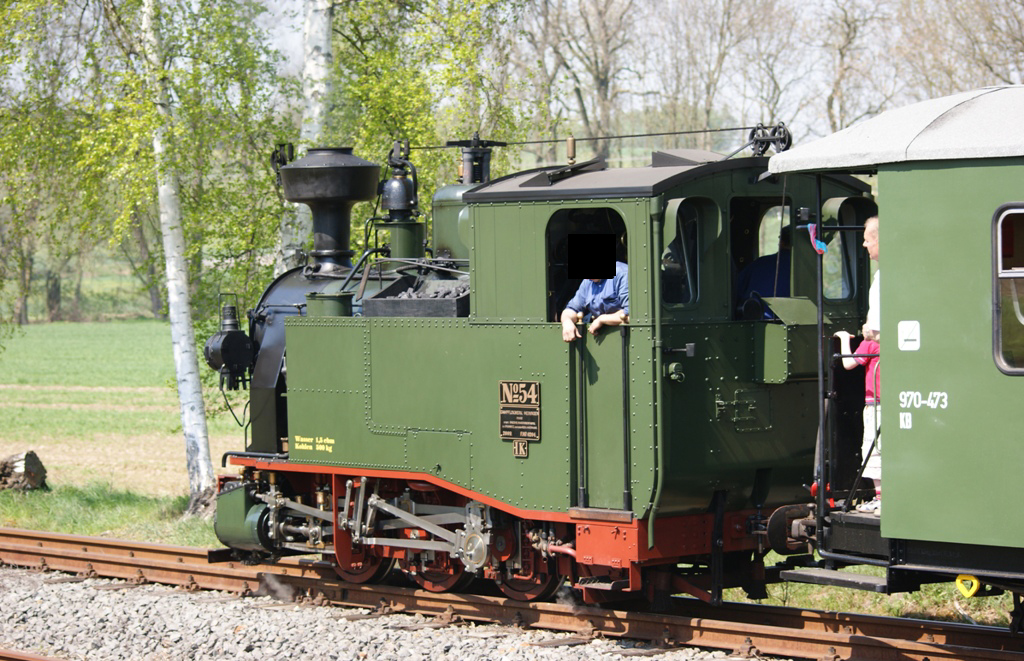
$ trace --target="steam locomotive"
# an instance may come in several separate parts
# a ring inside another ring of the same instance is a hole
[[[346,149],[317,149],[279,169],[286,199],[312,208],[315,238],[309,264],[278,277],[249,312],[247,333],[229,305],[205,353],[226,388],[250,388],[251,433],[244,450],[224,456],[242,472],[220,478],[215,531],[232,555],[270,562],[291,553],[321,556],[346,582],[379,582],[397,568],[426,591],[449,591],[487,580],[514,600],[548,599],[563,584],[578,589],[588,604],[684,592],[715,604],[731,586],[760,598],[772,581],[791,580],[896,592],[955,577],[973,594],[1012,591],[1018,631],[1024,587],[1024,520],[1013,502],[1024,449],[1013,437],[1021,407],[1006,406],[1024,365],[1016,287],[1024,232],[1020,188],[1024,151],[961,158],[955,148],[923,161],[869,156],[890,147],[898,128],[878,137],[869,126],[857,144],[842,134],[791,151],[783,126],[751,133],[753,156],[731,157],[699,150],[658,150],[645,167],[609,168],[600,160],[534,169],[490,180],[488,141],[461,142],[463,180],[434,195],[429,247],[408,147],[397,143],[388,158],[389,175]],[[863,374],[837,369],[833,331],[862,327],[872,267],[860,243],[863,223],[880,211],[862,174],[877,174],[887,288],[882,290],[884,517],[857,512],[853,505],[869,495],[861,485]],[[618,260],[629,265],[630,323],[564,343],[557,317],[580,283],[568,239],[582,235],[614,236]],[[349,249],[352,205],[379,197],[384,214],[367,220],[370,247],[358,257]],[[772,285],[741,292],[738,284],[752,261],[775,254]],[[881,578],[841,571],[854,563],[886,567]],[[987,96],[1024,106],[1024,95],[1014,87]],[[769,549],[785,558],[766,568]]]

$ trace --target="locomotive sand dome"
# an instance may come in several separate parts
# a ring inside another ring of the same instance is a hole
[[[737,277],[757,258],[779,252],[781,229],[824,207],[826,226],[862,222],[876,211],[867,184],[847,176],[773,178],[764,156],[728,159],[709,152],[677,150],[654,153],[647,167],[611,169],[599,161],[531,170],[487,182],[471,181],[487,169],[474,152],[465,185],[437,194],[432,258],[371,248],[350,269],[336,258],[329,269],[301,268],[274,282],[249,317],[253,348],[252,441],[228,459],[244,472],[224,480],[218,500],[217,534],[236,555],[268,560],[290,553],[321,554],[346,581],[379,581],[395,565],[428,591],[462,589],[473,577],[490,581],[516,599],[544,599],[566,581],[591,602],[685,591],[716,603],[725,587],[741,585],[756,596],[778,575],[762,565],[770,545],[769,518],[784,531],[805,515],[817,433],[818,311],[830,329],[860,326],[867,306],[868,266],[863,250],[837,232],[822,233],[829,247],[824,298],[817,273],[818,257],[808,240],[792,242],[790,266],[775,268],[773,282],[752,293],[736,291]],[[569,278],[567,244],[570,235],[612,235],[629,272],[630,323],[569,344],[562,341],[557,318],[581,280]],[[388,216],[371,220],[371,232],[399,231],[399,252],[417,249],[404,227],[407,207],[398,199]],[[324,314],[306,300],[324,291],[353,297],[353,306]],[[398,146],[389,159],[394,177],[412,176],[407,147]],[[807,541],[791,541],[783,531],[776,550],[793,555],[809,551]],[[786,143],[782,129],[754,132],[755,146]],[[382,189],[399,198],[413,189],[393,182]],[[478,139],[463,149],[487,150]]]
[[[880,218],[881,336],[882,517],[860,515],[846,507],[831,508],[819,492],[816,542],[820,554],[834,568],[862,562],[887,568],[885,576],[875,578],[834,571],[783,572],[786,579],[846,585],[884,592],[910,590],[925,582],[956,580],[966,595],[1009,591],[1015,593],[1011,628],[1024,634],[1024,521],[1019,502],[1024,453],[1019,431],[1024,427],[1024,318],[1020,301],[1024,286],[1024,86],[982,88],[893,110],[816,142],[772,158],[769,169],[780,176],[804,178],[813,173],[877,173]],[[827,442],[822,449],[819,470],[827,483],[838,451]],[[831,382],[823,390],[831,397],[842,396],[842,388]],[[849,423],[830,416],[827,426],[841,431]]]

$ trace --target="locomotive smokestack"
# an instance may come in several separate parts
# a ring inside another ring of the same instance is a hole
[[[350,231],[350,208],[357,202],[376,198],[380,166],[353,155],[351,147],[310,149],[304,158],[279,168],[285,197],[292,203],[304,203],[311,208],[313,223],[312,272],[325,274],[351,268]]]

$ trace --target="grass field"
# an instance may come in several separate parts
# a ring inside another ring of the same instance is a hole
[[[34,449],[48,469],[48,481],[52,486],[81,485],[97,480],[142,494],[166,496],[188,494],[185,459],[168,324],[159,320],[99,323],[62,323],[30,325],[10,339],[0,358],[0,456]],[[210,450],[216,461],[225,450],[242,448],[242,433],[229,416],[218,416],[210,421]]]
[[[134,276],[123,255],[103,241],[88,249],[84,259],[82,279],[79,287],[74,275],[69,272],[70,266],[65,268],[63,273],[61,311],[64,319],[72,321],[101,321],[138,318],[144,319],[153,317],[148,296],[142,289],[139,279]],[[28,303],[28,316],[31,323],[48,321],[46,294],[46,268],[54,262],[43,247],[35,256],[35,264]],[[76,289],[79,297],[75,301]]]
[[[33,449],[46,465],[51,492],[16,493],[0,491],[0,525],[202,546],[217,546],[209,521],[181,520],[188,489],[170,342],[169,325],[154,321],[31,325],[10,341],[0,359],[0,457]],[[951,583],[929,585],[917,594],[888,596],[794,584],[770,585],[768,603],[816,609],[977,621],[1003,626],[1008,622],[1009,597],[966,600]],[[210,420],[211,450],[217,470],[222,452],[242,447],[242,433],[228,413]],[[729,590],[727,599],[742,600],[742,590]],[[869,573],[881,570],[860,567],[854,571]],[[769,565],[779,560],[769,555]]]
[[[147,526],[159,524],[176,544],[195,537],[188,525],[178,526],[174,512],[182,510],[189,490],[168,323],[142,320],[104,323],[60,323],[29,325],[6,341],[0,364],[0,457],[31,450],[36,452],[48,470],[47,482],[54,490],[48,494],[0,494],[0,525],[18,525],[91,534],[102,532],[145,539],[156,532]],[[222,452],[243,447],[242,433],[230,415],[224,414],[209,419],[211,455],[217,468]],[[213,535],[204,533],[208,543],[213,543]],[[110,511],[118,512],[114,517],[102,517]],[[200,530],[210,524],[195,522]]]

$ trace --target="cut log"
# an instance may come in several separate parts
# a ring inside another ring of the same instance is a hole
[[[45,481],[46,475],[46,470],[36,453],[32,451],[12,455],[0,460],[0,490],[11,489],[23,491],[48,488]]]

